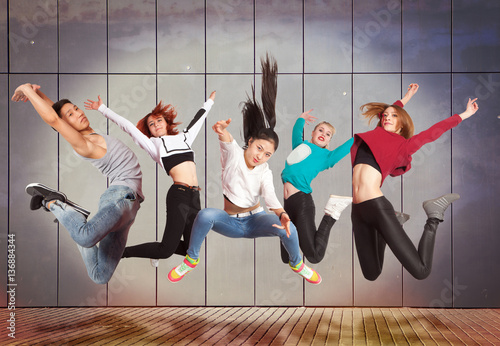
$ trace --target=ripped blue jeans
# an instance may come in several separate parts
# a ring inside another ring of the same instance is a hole
[[[127,240],[129,230],[134,221],[141,202],[136,196],[132,189],[124,185],[111,185],[100,197],[98,212],[89,220],[69,206],[59,201],[52,203],[50,210],[68,231],[70,235],[77,244],[88,272],[89,277],[98,284],[106,284],[111,278],[122,256]]]

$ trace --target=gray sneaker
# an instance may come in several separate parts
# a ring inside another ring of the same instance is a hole
[[[426,213],[428,218],[434,218],[440,221],[444,221],[444,214],[445,210],[449,207],[449,205],[460,198],[459,194],[451,193],[452,194],[447,194],[437,198],[429,200],[423,202],[423,208]]]
[[[410,219],[410,215],[405,213],[396,211],[395,213],[398,220],[401,226],[407,221]]]

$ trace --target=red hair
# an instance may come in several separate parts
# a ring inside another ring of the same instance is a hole
[[[153,109],[151,113],[147,114],[146,116],[139,120],[136,126],[141,132],[149,138],[153,137],[152,136],[148,124],[148,120],[150,116],[155,117],[153,118],[163,117],[167,124],[167,135],[174,135],[178,134],[178,130],[176,128],[181,122],[174,122],[175,117],[176,119],[177,114],[174,107],[171,104],[163,105],[162,101]]]

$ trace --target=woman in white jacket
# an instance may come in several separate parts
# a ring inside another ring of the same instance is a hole
[[[148,153],[154,161],[160,165],[172,179],[173,183],[166,196],[167,221],[161,242],[152,242],[126,247],[122,257],[133,257],[150,258],[153,266],[158,266],[158,259],[169,258],[173,253],[185,256],[189,243],[192,225],[195,218],[201,207],[200,202],[200,196],[194,156],[194,152],[191,147],[199,132],[214,102],[215,96],[215,90],[186,128],[180,134],[176,128],[179,123],[174,122],[177,115],[173,105],[163,105],[161,101],[151,113],[139,120],[137,127],[127,120],[106,107],[98,95],[98,101],[88,100],[85,104],[86,109],[98,110],[107,118],[115,123],[133,138],[134,142]]]

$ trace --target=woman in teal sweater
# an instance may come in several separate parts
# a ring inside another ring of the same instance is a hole
[[[293,150],[286,159],[285,166],[281,176],[284,184],[284,208],[297,229],[300,247],[308,261],[312,263],[319,263],[324,257],[331,229],[343,210],[352,202],[353,198],[331,195],[324,210],[325,214],[318,228],[316,230],[315,217],[315,205],[311,195],[312,191],[311,184],[312,180],[322,171],[332,167],[349,153],[353,142],[353,137],[334,150],[329,150],[328,145],[335,132],[335,128],[327,122],[321,122],[313,129],[311,141],[303,140],[303,133],[304,125],[311,123],[318,118],[311,115],[309,110],[301,115],[297,120],[293,128],[292,137],[292,146]],[[284,263],[288,263],[288,254],[282,245],[281,256]]]

